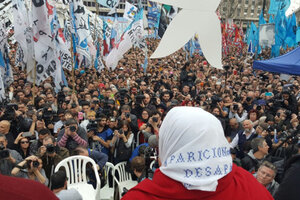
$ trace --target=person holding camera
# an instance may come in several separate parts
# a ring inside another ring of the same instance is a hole
[[[58,146],[56,141],[54,137],[50,135],[48,136],[46,136],[43,140],[43,145],[39,148],[38,152],[38,156],[42,159],[43,163],[43,168],[45,171],[47,178],[50,179],[52,173],[58,163],[62,160],[68,157],[69,157],[69,152],[67,148],[61,147]]]
[[[23,160],[21,156],[17,151],[7,148],[8,141],[7,140],[5,135],[4,134],[0,134],[0,174],[7,175],[11,175],[11,171],[15,165],[22,161]]]
[[[87,142],[87,135],[84,129],[79,126],[78,125],[75,119],[68,119],[65,124],[65,128],[60,131],[57,138],[58,144],[58,146],[67,148],[70,151],[68,152],[72,152],[76,147],[80,146],[87,147],[88,143]]]
[[[130,125],[130,127],[132,131],[132,132],[137,133],[138,131],[138,126],[137,119],[136,115],[132,114],[131,113],[131,107],[128,105],[123,105],[121,108],[121,114],[118,119],[118,121],[126,120]]]
[[[140,128],[144,136],[144,141],[147,142],[149,137],[152,135],[158,135],[159,127],[159,126],[161,122],[161,113],[156,110],[152,112],[152,116],[149,119],[147,123],[142,125]]]
[[[114,135],[110,143],[111,151],[113,154],[114,162],[112,163],[116,164],[123,161],[128,161],[131,155],[131,148],[134,136],[135,135],[131,132],[131,128],[128,122],[129,121],[124,120],[120,122],[120,129],[114,131]]]
[[[244,111],[243,105],[240,103],[235,103],[230,107],[229,118],[229,119],[233,118],[233,117],[237,119],[239,123],[240,123],[247,119],[248,113],[245,109]]]
[[[51,132],[46,128],[42,128],[44,129],[40,129],[40,131],[38,133],[38,139],[33,141],[30,146],[30,154],[32,155],[36,155],[38,153],[38,149],[43,145],[43,139],[46,137],[51,135]]]
[[[33,155],[26,158],[26,159],[16,165],[11,172],[12,175],[15,176],[27,179],[38,181],[43,184],[47,186],[48,186],[48,180],[42,167],[43,166],[42,161],[41,159],[36,156]]]

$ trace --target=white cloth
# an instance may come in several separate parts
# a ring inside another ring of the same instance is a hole
[[[167,176],[182,183],[188,190],[216,191],[218,180],[231,172],[232,166],[232,159],[230,153],[230,146],[225,137],[221,123],[216,117],[200,108],[190,107],[175,107],[166,115],[159,132],[159,156],[162,164],[160,168],[161,172]]]

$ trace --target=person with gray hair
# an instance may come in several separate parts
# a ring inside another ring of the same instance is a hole
[[[243,123],[243,130],[239,131],[233,139],[231,143],[230,144],[232,148],[236,148],[237,150],[237,157],[241,159],[242,158],[244,157],[244,145],[247,141],[251,141],[253,139],[257,137],[257,135],[255,129],[253,128],[253,124],[251,120],[245,120]]]
[[[279,186],[279,182],[278,184],[274,179],[276,175],[277,171],[277,169],[275,165],[268,161],[264,161],[260,166],[258,169],[257,173],[255,175],[256,178],[258,182],[259,182],[264,186],[265,186],[268,191],[274,196]]]
[[[265,159],[266,155],[268,155],[268,151],[269,147],[266,142],[264,138],[256,138],[251,141],[251,148],[252,148],[246,156],[241,160],[242,166],[245,169],[252,173],[255,173],[257,170],[259,166]]]
[[[11,172],[15,165],[19,163],[23,160],[22,157],[17,151],[7,148],[8,143],[7,139],[5,135],[0,133],[0,174],[10,176],[11,174]]]

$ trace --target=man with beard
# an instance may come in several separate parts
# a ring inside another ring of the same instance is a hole
[[[91,138],[95,141],[99,141],[102,146],[101,152],[107,154],[105,155],[109,155],[110,142],[113,136],[113,131],[109,128],[106,125],[107,121],[107,117],[103,114],[102,114],[99,116],[98,127],[96,134]]]
[[[233,139],[231,143],[232,148],[237,148],[237,157],[239,158],[243,158],[244,156],[244,144],[247,142],[249,142],[257,136],[255,129],[253,128],[253,124],[251,120],[246,120],[243,122],[243,126],[244,130],[239,131]]]

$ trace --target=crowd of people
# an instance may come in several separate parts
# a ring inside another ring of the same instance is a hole
[[[219,70],[210,66],[203,56],[197,54],[190,58],[183,49],[163,59],[150,59],[146,71],[142,68],[145,54],[137,48],[133,48],[125,54],[114,71],[103,69],[100,73],[93,68],[80,68],[73,72],[65,71],[68,84],[57,92],[51,76],[37,87],[26,80],[26,72],[14,65],[16,45],[11,44],[10,62],[13,67],[13,81],[6,91],[7,99],[2,102],[0,118],[0,174],[21,177],[38,181],[48,187],[54,167],[63,159],[72,155],[87,155],[95,160],[101,171],[107,161],[115,164],[125,161],[136,169],[132,170],[139,180],[143,180],[145,166],[144,149],[152,135],[158,138],[160,126],[166,114],[172,107],[183,106],[199,107],[213,114],[221,122],[225,136],[232,147],[231,152],[233,162],[250,172],[279,200],[286,194],[286,187],[292,187],[286,175],[293,176],[289,171],[294,162],[298,162],[299,146],[298,142],[300,107],[300,76],[290,76],[286,79],[280,75],[263,71],[253,71],[252,64],[254,59],[245,52],[241,55],[236,55],[234,49],[231,54],[223,57],[224,70]],[[157,46],[159,41],[154,39],[147,39],[148,51],[150,56]],[[270,51],[266,50],[259,56],[263,59],[268,57]]]

